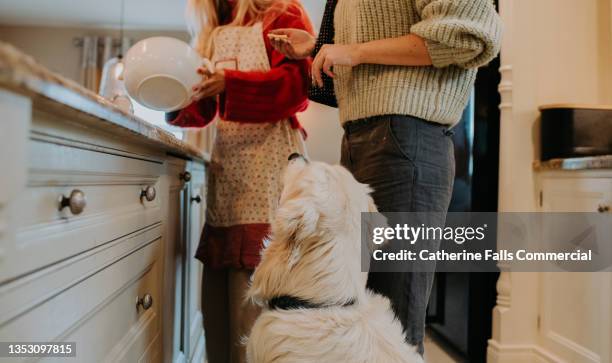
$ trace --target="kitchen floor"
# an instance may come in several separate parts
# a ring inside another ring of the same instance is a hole
[[[425,359],[426,363],[461,363],[465,362],[465,361],[453,355],[444,345],[444,343],[438,340],[428,333],[425,338]]]

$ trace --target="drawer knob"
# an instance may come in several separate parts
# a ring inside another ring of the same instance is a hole
[[[151,295],[149,294],[145,294],[142,298],[138,297],[137,298],[137,305],[136,303],[137,311],[141,306],[144,310],[148,310],[153,304],[153,299]]]
[[[156,196],[156,189],[152,186],[147,186],[146,188],[141,191],[141,196],[140,194],[141,201],[143,198],[145,199],[149,202],[151,202],[155,200]]]
[[[198,194],[196,197],[192,197],[191,200],[193,202],[197,202],[195,203],[200,204],[202,200],[202,199]]]
[[[77,215],[82,213],[85,208],[87,204],[85,194],[80,190],[76,189],[71,192],[69,197],[62,195],[59,198],[59,209],[60,211],[67,207],[68,207],[70,211],[73,215]]]
[[[609,213],[610,211],[610,206],[608,205],[599,205],[598,210],[599,213]]]
[[[190,172],[186,171],[187,172],[181,173],[180,178],[185,182],[190,182],[192,178],[192,176]]]

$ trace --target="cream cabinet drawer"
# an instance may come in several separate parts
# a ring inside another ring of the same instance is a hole
[[[600,178],[586,177],[582,178],[556,177],[546,177],[542,179],[541,202],[543,211],[566,212],[610,212],[612,208],[612,179],[608,178]]]
[[[161,217],[158,181],[162,163],[40,141],[30,140],[30,146],[28,182],[24,192],[17,196],[11,208],[11,224],[16,236],[4,247],[4,256],[12,256],[0,263],[0,284],[122,237],[160,221]]]
[[[28,276],[0,288],[0,341],[37,341],[44,342],[71,341],[77,343],[77,362],[136,362],[146,351],[152,361],[159,361],[159,355],[153,348],[160,335],[160,298],[159,283],[161,274],[160,257],[160,225],[124,239],[108,247],[102,247]],[[137,300],[146,297],[153,305],[143,307],[144,302],[138,305]]]

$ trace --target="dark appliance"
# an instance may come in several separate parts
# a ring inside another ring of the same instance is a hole
[[[500,62],[497,58],[489,65],[479,70],[472,98],[464,113],[462,120],[454,129],[453,141],[455,145],[456,175],[453,194],[449,211],[454,212],[497,212],[498,193],[500,102],[498,87],[500,80],[499,68]],[[491,335],[492,311],[495,305],[498,273],[437,273],[428,309],[428,330],[443,341],[455,354],[466,362],[478,363],[486,361],[486,352],[487,342]]]
[[[541,115],[541,161],[559,158],[567,158],[606,155],[612,154],[612,106],[551,105],[540,107]]]

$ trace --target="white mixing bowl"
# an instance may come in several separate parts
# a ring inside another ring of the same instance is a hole
[[[152,37],[138,42],[130,48],[125,57],[124,81],[128,94],[139,103],[148,108],[166,112],[174,111],[186,107],[189,103],[193,94],[192,87],[200,81],[201,77],[197,72],[197,68],[204,65],[212,69],[210,62],[200,57],[198,53],[186,43],[177,39],[168,37]]]

